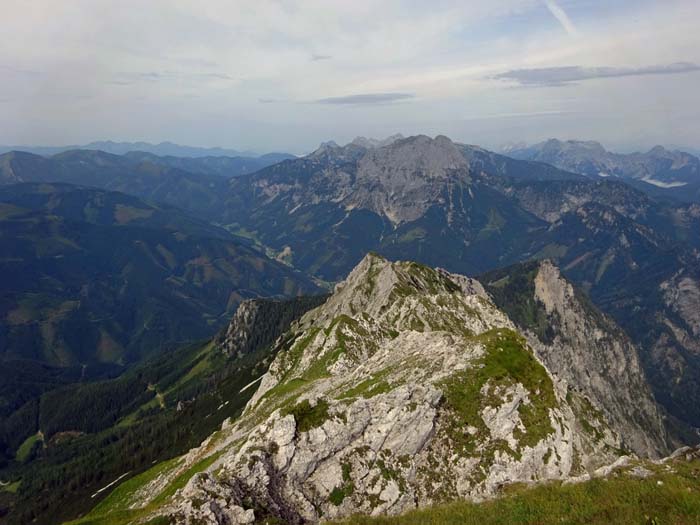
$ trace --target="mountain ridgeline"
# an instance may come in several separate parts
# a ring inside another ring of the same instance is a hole
[[[645,153],[620,154],[607,151],[601,144],[593,141],[580,141],[551,139],[533,146],[509,150],[508,155],[514,158],[544,162],[563,169],[595,178],[620,178],[649,194],[673,198],[696,203],[700,202],[700,159],[693,155],[680,151],[670,151],[658,145]]]
[[[397,514],[413,508],[460,498],[490,499],[511,483],[588,478],[590,473],[633,451],[642,456],[655,457],[669,450],[662,413],[653,400],[633,345],[616,325],[583,299],[550,263],[513,268],[511,272],[492,276],[500,305],[515,312],[524,298],[552,322],[543,335],[520,315],[516,324],[499,308],[479,281],[410,262],[391,262],[372,254],[366,256],[323,304],[301,316],[275,344],[274,359],[239,419],[229,422],[183,458],[152,469],[116,491],[82,521],[105,524],[119,515],[125,521],[159,519],[169,523],[239,524],[277,520],[286,523],[310,523],[357,514]],[[584,346],[571,339],[576,328],[590,329],[598,338]],[[560,347],[569,359],[551,354]]]

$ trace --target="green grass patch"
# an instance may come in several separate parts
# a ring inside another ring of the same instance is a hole
[[[389,374],[389,370],[383,370],[374,374],[369,378],[361,382],[355,386],[342,393],[337,399],[343,399],[354,398],[360,396],[367,399],[390,391],[392,387],[384,378]]]
[[[133,501],[133,498],[137,491],[149,483],[160,475],[176,467],[181,458],[179,457],[158,464],[148,470],[121,483],[85,517],[97,517],[117,511],[123,511],[128,510]]]
[[[480,392],[487,383],[492,387],[507,386],[520,383],[530,392],[530,405],[522,404],[519,408],[519,414],[526,431],[516,435],[522,446],[531,446],[553,431],[549,417],[549,409],[557,405],[552,383],[544,368],[535,358],[527,347],[524,339],[514,331],[505,329],[494,329],[475,338],[485,346],[485,354],[472,368],[456,374],[441,384],[445,398],[445,402],[453,414],[452,424],[448,430],[448,435],[458,450],[470,455],[475,452],[475,444],[488,439],[488,431],[480,415],[484,407],[497,405],[501,399],[487,399]],[[475,435],[465,434],[466,426],[476,427],[477,431]]]
[[[21,481],[17,481],[9,483],[1,485],[0,486],[0,492],[5,491],[5,492],[14,493],[12,494],[17,493],[18,490],[21,484]]]
[[[358,516],[334,523],[358,525],[492,525],[510,524],[531,525],[640,525],[672,524],[685,525],[700,524],[700,488],[698,481],[700,474],[700,461],[695,460],[676,473],[656,475],[646,479],[639,479],[620,475],[607,480],[594,480],[579,484],[563,485],[556,483],[542,485],[532,488],[512,488],[509,494],[492,501],[479,504],[461,501],[414,511],[396,517],[370,517]]]
[[[18,448],[16,453],[16,457],[17,461],[21,462],[25,462],[29,458],[31,453],[35,446],[39,442],[44,440],[40,432],[37,433],[27,438]]]

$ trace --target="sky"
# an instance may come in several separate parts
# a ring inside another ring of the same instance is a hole
[[[216,146],[261,152],[284,151],[300,154],[313,150],[321,141],[350,142],[355,136],[382,137],[395,133],[446,135],[457,141],[496,148],[511,142],[532,143],[549,138],[597,140],[617,151],[643,150],[655,144],[700,149],[700,2],[696,0],[376,0],[109,0],[3,0],[3,23],[0,38],[0,144],[74,145],[97,140],[172,142],[201,146]]]

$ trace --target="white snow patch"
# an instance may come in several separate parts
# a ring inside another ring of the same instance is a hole
[[[650,177],[646,177],[641,180],[645,182],[652,185],[663,188],[668,188],[681,187],[687,185],[687,182],[666,182],[657,180]]]

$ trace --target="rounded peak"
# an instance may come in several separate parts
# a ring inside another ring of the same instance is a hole
[[[442,134],[434,138],[424,135],[416,135],[397,141],[386,147],[370,150],[363,160],[364,168],[383,168],[391,171],[410,172],[427,172],[434,176],[442,176],[449,170],[467,167],[468,163],[462,152],[452,140]]]
[[[649,150],[648,154],[654,156],[666,156],[672,153],[672,152],[668,150],[664,147],[660,145],[655,146]]]
[[[437,135],[434,140],[438,143],[445,144],[453,145],[454,143],[450,138],[444,135]]]

